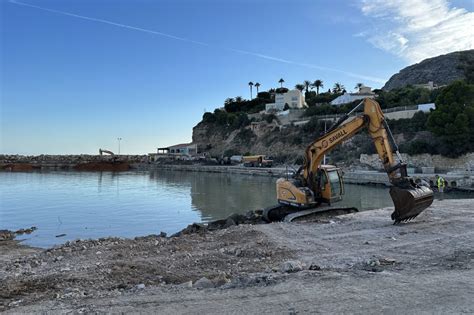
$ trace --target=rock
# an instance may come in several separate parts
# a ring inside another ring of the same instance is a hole
[[[321,270],[321,267],[315,264],[311,264],[309,267],[309,270]]]
[[[379,263],[382,265],[392,265],[396,264],[396,260],[391,258],[383,258],[379,260]]]
[[[283,263],[280,268],[280,271],[284,273],[290,273],[297,272],[303,270],[303,264],[299,261],[287,261]]]
[[[198,280],[194,283],[194,287],[198,289],[213,288],[214,286],[213,282],[207,278],[206,277],[202,277],[202,278]]]
[[[216,284],[214,285],[219,287],[221,286],[231,282],[227,277],[225,274],[221,274],[219,275],[213,279],[213,283]]]
[[[191,280],[180,284],[179,286],[182,287],[187,288],[191,288],[193,287],[193,283]]]
[[[446,85],[456,80],[465,79],[465,74],[462,68],[464,58],[472,60],[474,59],[474,50],[467,50],[465,51],[459,51],[423,60],[419,63],[407,67],[403,69],[398,73],[392,76],[387,82],[382,89],[385,90],[390,90],[403,87],[407,85],[421,84],[425,84],[432,80],[437,85]]]
[[[373,267],[380,266],[380,261],[378,259],[374,258],[373,258],[369,260],[367,260],[366,264],[369,266]]]
[[[13,240],[15,236],[16,235],[12,232],[7,230],[0,230],[0,241],[4,241]]]
[[[166,238],[167,237],[167,233],[166,233],[162,231],[161,231],[159,235],[161,237]]]
[[[143,284],[140,284],[136,285],[136,288],[140,290],[146,289],[145,288],[145,284],[141,283]]]
[[[56,262],[62,261],[61,260],[65,257],[62,256],[58,256],[53,260]]]
[[[237,225],[237,223],[231,218],[227,218],[225,224],[224,223],[224,228],[227,228],[231,226]]]

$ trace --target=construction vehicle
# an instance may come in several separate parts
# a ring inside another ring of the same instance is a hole
[[[109,154],[109,155],[114,156],[114,153],[113,152],[108,150],[104,150],[100,148],[99,150],[99,154],[102,156],[104,153]]]
[[[367,98],[336,122],[330,129],[308,146],[305,151],[304,163],[292,178],[281,178],[277,180],[276,185],[278,205],[265,209],[264,218],[268,221],[284,220],[290,221],[296,218],[311,215],[315,213],[343,210],[358,210],[354,208],[335,208],[330,205],[335,202],[342,200],[344,189],[341,169],[331,165],[321,165],[324,155],[344,141],[349,139],[366,127],[391,183],[390,194],[396,210],[390,215],[395,224],[412,219],[433,203],[433,191],[428,187],[416,184],[414,180],[407,175],[407,165],[403,161],[389,127],[377,102]],[[363,104],[363,113],[351,117],[350,115],[356,111]],[[393,149],[397,155],[398,161],[393,158]]]
[[[263,155],[255,155],[253,156],[243,156],[242,161],[244,166],[249,167],[271,167],[273,163],[273,160],[272,160],[267,157]]]

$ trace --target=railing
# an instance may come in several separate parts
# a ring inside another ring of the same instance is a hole
[[[414,110],[418,110],[418,105],[412,105],[410,106],[402,106],[391,108],[385,109],[381,111],[384,113],[388,113],[402,111]]]

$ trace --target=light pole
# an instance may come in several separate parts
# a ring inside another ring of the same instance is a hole
[[[120,156],[120,141],[123,139],[120,137],[117,138],[118,142],[118,153]]]

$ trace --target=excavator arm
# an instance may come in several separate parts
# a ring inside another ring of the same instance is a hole
[[[393,151],[389,139],[385,119],[378,103],[370,99],[364,99],[353,111],[363,104],[364,108],[363,114],[350,119],[348,114],[342,118],[348,122],[341,124],[337,124],[326,133],[308,146],[305,152],[305,164],[303,170],[303,177],[307,179],[311,178],[317,170],[323,159],[323,156],[343,142],[351,138],[357,133],[367,126],[369,134],[373,140],[376,150],[391,181],[403,176],[397,170],[403,169],[403,164],[395,162],[393,156]]]
[[[319,177],[323,156],[346,140],[350,139],[358,132],[366,128],[375,145],[376,150],[391,183],[390,194],[395,206],[392,218],[396,223],[414,218],[431,204],[433,200],[433,192],[427,187],[417,185],[411,178],[407,176],[406,165],[402,160],[397,147],[379,104],[375,100],[366,99],[355,108],[338,121],[330,130],[310,144],[305,151],[305,159],[303,167],[296,176],[297,181],[277,180],[277,194],[279,194],[279,201],[288,204],[293,204],[285,201],[285,194],[298,200],[298,194],[295,187],[304,192],[304,196],[308,196],[307,201],[311,196],[305,191],[309,188],[313,195],[317,194],[324,188]],[[350,118],[351,113],[358,109],[363,104],[363,114]],[[394,149],[399,161],[393,158]],[[300,202],[303,206],[306,202]],[[297,185],[294,183],[302,183]]]

